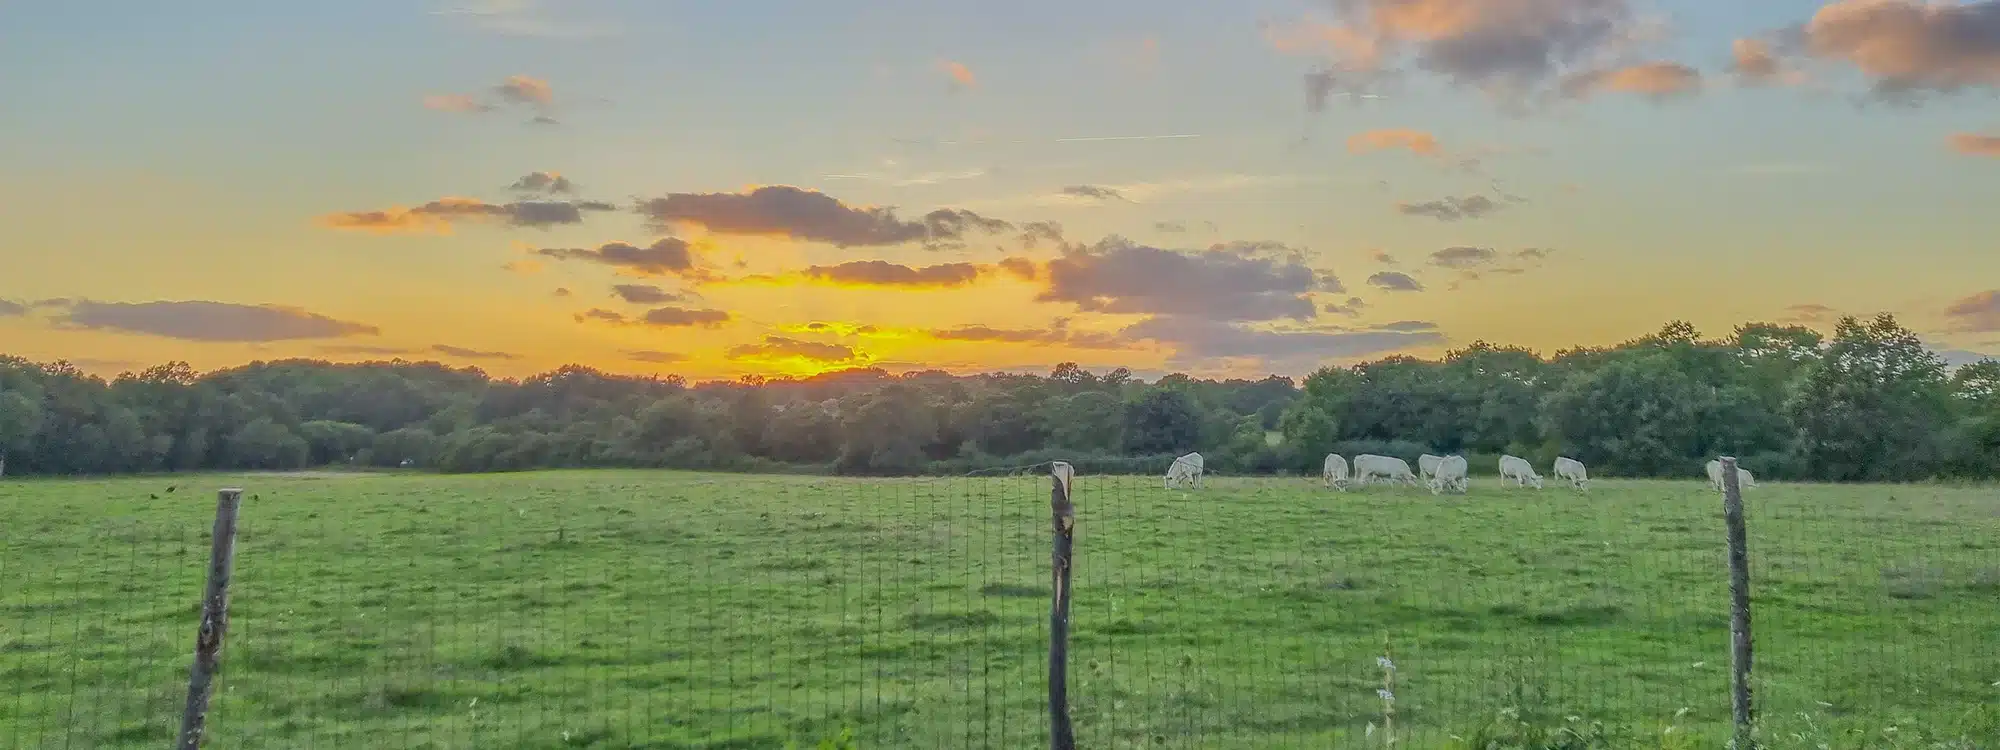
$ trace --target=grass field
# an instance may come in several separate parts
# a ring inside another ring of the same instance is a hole
[[[479,476],[218,476],[0,483],[0,743],[12,747],[161,748],[179,721],[216,486],[246,488],[229,635],[211,748],[782,747],[852,730],[859,748],[1044,748],[1049,532],[1047,479],[1038,477],[872,480],[601,471]],[[1464,498],[1389,487],[1339,494],[1302,479],[1215,478],[1203,491],[1163,491],[1157,477],[1080,477],[1071,697],[1082,748],[1379,747],[1386,736],[1380,655],[1394,662],[1394,731],[1402,746],[1721,747],[1728,725],[1727,581],[1719,497],[1700,482],[1597,481],[1590,492],[1507,490],[1482,477]],[[1770,485],[1749,491],[1760,712],[1772,747],[2000,747],[2000,494],[1989,488]],[[1595,739],[1533,744],[1522,737],[1554,728]]]

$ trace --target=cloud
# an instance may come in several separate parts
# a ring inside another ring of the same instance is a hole
[[[1497,258],[1497,252],[1490,248],[1462,246],[1455,246],[1436,251],[1430,254],[1431,264],[1441,267],[1462,270],[1475,268],[1489,264]]]
[[[1131,341],[1116,334],[1073,331],[1068,329],[1068,319],[1057,319],[1052,327],[1047,329],[1002,329],[981,325],[969,325],[946,329],[934,329],[924,332],[927,336],[940,341],[1052,344],[1085,349],[1124,349],[1132,347]]]
[[[290,340],[338,338],[363,335],[378,335],[380,331],[376,326],[339,320],[293,307],[276,305],[252,305],[207,301],[159,301],[140,303],[125,303],[77,300],[67,303],[65,312],[56,318],[58,325],[74,328],[115,331],[202,342],[268,342]]]
[[[1322,55],[1341,76],[1341,87],[1356,90],[1399,71],[1402,63],[1444,79],[1448,84],[1477,90],[1504,104],[1518,105],[1550,92],[1550,87],[1566,75],[1609,66],[1649,40],[1656,28],[1638,18],[1628,0],[1330,0],[1336,17],[1333,23],[1308,23],[1272,41],[1282,51]]]
[[[1962,3],[1926,2],[1922,0],[1838,0],[1821,7],[1802,28],[1802,49],[1816,58],[1846,62],[1871,80],[1873,92],[1883,97],[1911,100],[1924,92],[1949,93],[1968,88],[2000,86],[2000,0],[1980,0]]]
[[[1961,154],[1979,156],[2000,157],[2000,135],[1989,135],[1969,133],[1957,133],[1949,136],[1947,143],[1951,149]]]
[[[980,266],[970,263],[954,263],[915,267],[877,260],[847,262],[831,266],[810,266],[799,273],[805,278],[842,285],[857,286],[943,288],[964,286],[975,282],[981,274]]]
[[[1184,223],[1176,221],[1163,221],[1154,223],[1153,228],[1157,231],[1168,233],[1183,233],[1187,231],[1187,227]]]
[[[413,354],[418,352],[402,347],[361,345],[328,345],[317,347],[318,351],[331,354],[348,354],[374,356],[397,356]]]
[[[957,61],[945,60],[940,60],[937,67],[949,78],[954,89],[975,89],[979,86],[976,76],[967,66]]]
[[[1098,200],[1126,200],[1116,189],[1092,185],[1072,185],[1061,188],[1061,193],[1068,196]]]
[[[0,317],[5,317],[24,316],[28,311],[30,306],[5,299],[0,299]]]
[[[689,355],[680,353],[645,350],[624,351],[626,357],[634,361],[658,364],[672,364],[684,362],[693,358]]]
[[[531,275],[539,273],[544,270],[543,264],[530,259],[518,259],[501,265],[504,270],[524,275]]]
[[[822,363],[835,363],[852,362],[864,359],[865,355],[850,346],[807,341],[777,336],[767,336],[759,343],[738,345],[727,350],[724,355],[729,359],[739,361],[751,360],[760,361],[799,359]]]
[[[446,197],[412,208],[398,206],[382,210],[335,213],[318,217],[318,223],[328,228],[381,234],[412,233],[450,234],[454,223],[461,220],[497,222],[508,226],[546,229],[551,226],[577,224],[583,221],[585,212],[615,211],[617,207],[607,203],[595,201],[521,201],[495,205],[475,198]]]
[[[1393,271],[1382,271],[1371,275],[1367,280],[1368,284],[1378,289],[1389,291],[1424,291],[1424,286],[1413,277],[1405,273]]]
[[[1701,72],[1691,67],[1678,63],[1657,61],[1609,69],[1590,71],[1565,77],[1560,87],[1562,95],[1574,99],[1588,99],[1600,93],[1613,92],[1637,94],[1656,101],[1661,101],[1698,92],[1702,85]]]
[[[613,294],[626,302],[636,304],[656,304],[682,301],[685,296],[664,290],[656,286],[636,284],[621,284],[612,287]]]
[[[519,192],[557,194],[575,192],[575,186],[569,179],[553,172],[537,171],[523,176],[509,186],[510,190]]]
[[[546,80],[523,75],[514,75],[493,87],[495,94],[507,101],[514,103],[545,107],[553,104],[553,91]]]
[[[1364,311],[1367,306],[1365,301],[1358,297],[1350,297],[1343,303],[1329,303],[1323,307],[1324,312],[1351,317],[1357,317]]]
[[[1728,69],[1740,85],[1753,86],[1777,83],[1788,85],[1800,85],[1805,79],[1802,73],[1788,69],[1775,53],[1770,42],[1761,39],[1743,38],[1732,41],[1732,58]]]
[[[581,40],[616,35],[618,27],[611,24],[567,20],[555,17],[542,9],[540,0],[469,0],[462,6],[433,11],[433,15],[460,19],[479,29],[492,33],[508,36],[571,40]]]
[[[1400,148],[1422,156],[1435,157],[1443,155],[1443,151],[1436,137],[1428,132],[1406,129],[1378,129],[1356,134],[1348,139],[1346,145],[1351,153],[1361,153]]]
[[[1396,210],[1404,215],[1428,217],[1442,221],[1457,221],[1463,219],[1478,219],[1502,209],[1502,205],[1482,195],[1473,195],[1462,198],[1450,197],[1419,203],[1397,203]]]
[[[1371,259],[1378,263],[1389,266],[1394,266],[1398,265],[1398,261],[1390,254],[1385,251],[1380,250],[1376,250],[1371,253]]]
[[[2000,290],[1989,290],[1957,300],[1949,304],[1945,310],[1946,317],[1952,321],[1954,332],[1987,332],[2000,331]]]
[[[424,108],[439,111],[461,113],[483,113],[492,111],[497,108],[493,105],[478,101],[475,97],[463,94],[426,95],[422,100]]]
[[[638,325],[660,327],[717,327],[732,320],[733,316],[725,311],[667,306],[656,308],[634,319],[616,311],[599,308],[594,308],[572,317],[579,323],[595,321],[618,325]]]
[[[1375,326],[1373,330],[1410,333],[1408,332],[1434,331],[1438,329],[1438,324],[1428,321],[1404,320]]]
[[[643,276],[698,275],[692,250],[687,241],[667,236],[643,248],[622,242],[610,242],[593,249],[579,248],[543,248],[535,250],[535,254],[560,260],[575,260],[601,264]]]
[[[1786,313],[1782,320],[1784,322],[1814,323],[1830,322],[1841,316],[1840,311],[1826,305],[1814,303],[1788,305],[1785,309]]]
[[[659,228],[676,223],[692,224],[719,234],[784,237],[829,243],[838,247],[881,246],[920,242],[933,247],[961,241],[968,232],[996,233],[1013,229],[1011,224],[962,210],[940,208],[909,222],[898,217],[892,207],[856,208],[821,192],[789,186],[761,186],[748,193],[677,193],[642,201],[637,210]]]
[[[559,287],[552,291],[552,296],[559,297],[567,297],[572,295],[571,290],[565,287]]]
[[[1209,366],[1219,359],[1252,359],[1267,367],[1301,373],[1312,369],[1327,361],[1349,359],[1442,343],[1447,339],[1437,331],[1379,331],[1267,330],[1213,320],[1175,316],[1157,316],[1130,325],[1120,333],[1129,338],[1151,340],[1176,349],[1170,361],[1177,366]]]
[[[1041,269],[1034,261],[1019,257],[1008,257],[997,262],[996,267],[1008,274],[1024,281],[1032,281],[1039,277]]]
[[[1521,259],[1537,260],[1545,259],[1555,253],[1553,249],[1532,247],[1523,249],[1513,252],[1514,257]]]
[[[431,351],[454,357],[465,359],[492,360],[514,360],[521,359],[519,355],[505,352],[493,351],[484,351],[442,344],[436,344],[431,347]]]
[[[1221,320],[1311,319],[1317,312],[1309,294],[1316,291],[1342,291],[1338,280],[1304,265],[1303,256],[1294,252],[1272,257],[1268,247],[1217,246],[1203,251],[1176,251],[1141,245],[1113,236],[1087,248],[1075,247],[1047,263],[1045,288],[1037,297],[1037,301],[1069,303],[1084,311],[1107,313],[1198,316]]]

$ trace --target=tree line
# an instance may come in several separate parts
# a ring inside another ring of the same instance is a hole
[[[955,473],[1062,458],[1087,471],[1162,470],[1171,456],[1198,449],[1221,474],[1314,473],[1325,453],[1463,453],[1479,471],[1504,451],[1547,466],[1558,453],[1580,459],[1602,476],[1695,477],[1708,457],[1730,453],[1762,477],[1844,481],[2000,477],[2000,362],[1989,360],[1951,370],[1910,331],[1886,316],[1841,319],[1830,337],[1803,326],[1750,323],[1710,340],[1682,321],[1617,346],[1573,348],[1545,357],[1526,349],[1475,342],[1433,361],[1400,356],[1316,371],[1304,379],[1210,380],[1175,374],[1145,383],[1123,368],[1099,375],[1066,362],[1045,375],[847,370],[809,377],[691,383],[681,377],[622,377],[575,364],[515,381],[433,362],[332,363],[310,360],[259,362],[204,374],[178,361],[104,380],[69,365],[0,356],[0,474],[65,475],[222,469],[265,470],[351,465],[471,472],[563,467],[638,467],[888,475]]]

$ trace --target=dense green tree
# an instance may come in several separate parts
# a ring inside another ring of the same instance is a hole
[[[1852,317],[1842,318],[1825,353],[1800,374],[1786,407],[1796,431],[1795,448],[1802,461],[1814,467],[1816,475],[1835,480],[1903,480],[1925,477],[1940,469],[1944,460],[1939,437],[1949,412],[1949,389],[1943,361],[1890,315],[1884,314],[1866,323]]]

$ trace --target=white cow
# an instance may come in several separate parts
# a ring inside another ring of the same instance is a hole
[[[1435,475],[1439,465],[1445,458],[1431,454],[1425,453],[1418,458],[1418,471],[1421,478],[1428,479]]]
[[[1196,489],[1200,489],[1204,465],[1203,458],[1197,451],[1175,458],[1165,476],[1165,488],[1170,489],[1183,484],[1191,484]]]
[[[1349,465],[1345,458],[1337,454],[1329,453],[1324,460],[1322,477],[1326,486],[1338,489],[1344,492],[1348,483],[1350,475]]]
[[[1721,462],[1717,460],[1710,460],[1705,466],[1705,470],[1711,485],[1718,492],[1723,491],[1723,479]],[[1739,488],[1753,488],[1757,486],[1754,477],[1751,472],[1739,465],[1737,468],[1738,474]]]
[[[1553,468],[1554,475],[1557,479],[1569,481],[1572,486],[1580,490],[1587,490],[1588,478],[1586,467],[1580,462],[1571,458],[1559,456],[1555,461]]]
[[[1379,476],[1390,481],[1402,481],[1414,486],[1418,485],[1417,477],[1412,473],[1408,463],[1400,458],[1369,454],[1364,454],[1356,457],[1353,462],[1355,483],[1365,485],[1372,479]]]
[[[1464,457],[1457,455],[1441,458],[1435,467],[1428,485],[1435,495],[1448,488],[1462,494],[1466,491],[1469,483],[1467,462]]]
[[[1498,466],[1503,483],[1511,479],[1516,482],[1517,487],[1532,486],[1537,489],[1543,489],[1543,480],[1535,471],[1530,463],[1524,459],[1510,455],[1503,455],[1499,461]]]

